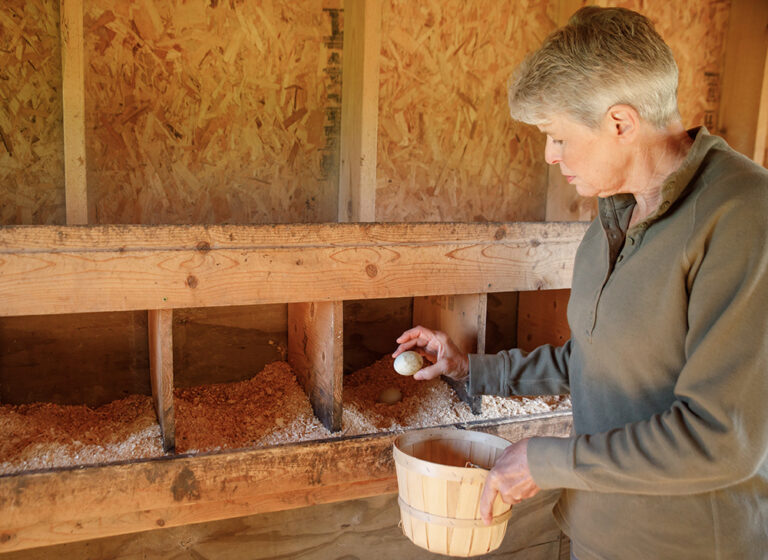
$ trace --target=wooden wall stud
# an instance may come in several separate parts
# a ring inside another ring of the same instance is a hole
[[[64,153],[66,221],[70,225],[88,224],[88,211],[86,169],[84,54],[83,13],[83,0],[61,0],[60,5],[62,51],[62,84]]]
[[[339,193],[339,222],[366,222],[375,221],[375,205],[379,83],[379,55],[381,40],[381,0],[345,0],[344,5],[344,33],[341,141],[341,163]]]

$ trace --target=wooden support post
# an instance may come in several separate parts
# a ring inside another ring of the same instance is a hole
[[[485,349],[487,294],[464,294],[460,295],[414,297],[413,320],[414,325],[422,325],[428,328],[445,332],[462,351],[468,353],[484,353]],[[477,396],[469,396],[463,383],[458,383],[448,378],[443,378],[455,389],[459,398],[468,404],[474,414],[481,414],[481,398]]]
[[[68,225],[88,224],[88,209],[86,171],[84,68],[83,0],[60,0],[60,23],[61,35],[63,124],[66,220]]]
[[[375,222],[375,206],[379,81],[379,60],[381,40],[381,0],[344,0],[344,38],[342,75],[341,164],[339,190],[339,207],[338,216],[340,222]]]
[[[288,305],[288,361],[296,373],[299,382],[307,393],[315,414],[331,432],[339,431],[342,426],[343,326],[343,306],[341,301],[294,303]]]
[[[173,358],[172,335],[172,310],[148,310],[148,327],[151,382],[154,402],[158,420],[161,429],[164,451],[174,450],[175,444],[175,420],[173,396]]]
[[[752,159],[761,166],[768,166],[768,157],[766,153],[768,141],[768,52],[766,52],[763,74],[760,100],[758,112],[754,154]]]
[[[726,44],[718,127],[718,132],[726,139],[730,146],[748,156],[753,157],[755,153],[757,131],[760,126],[760,107],[768,44],[768,3],[763,1],[745,0],[733,0],[731,4]]]

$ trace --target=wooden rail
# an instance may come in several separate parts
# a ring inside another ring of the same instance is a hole
[[[575,250],[587,226],[582,223],[499,223],[489,224],[443,223],[439,224],[328,224],[260,226],[24,226],[0,228],[0,316],[161,309],[462,294],[569,288]]]

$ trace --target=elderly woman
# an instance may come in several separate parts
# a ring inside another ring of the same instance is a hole
[[[442,374],[467,382],[470,393],[499,395],[572,394],[574,431],[569,438],[540,437],[522,440],[509,447],[488,476],[480,509],[489,522],[490,505],[498,492],[507,503],[516,503],[544,489],[564,489],[553,513],[564,532],[570,536],[577,559],[768,559],[768,177],[768,173],[702,128],[685,131],[676,107],[677,69],[671,51],[644,16],[621,8],[584,8],[522,63],[510,83],[509,101],[513,118],[535,125],[546,134],[545,161],[556,166],[581,195],[599,197],[599,215],[588,230],[577,253],[568,312],[571,338],[563,347],[543,346],[529,353],[515,349],[494,355],[463,355],[445,335],[419,326],[402,334],[395,354],[415,348],[435,361],[415,376],[428,380]]]

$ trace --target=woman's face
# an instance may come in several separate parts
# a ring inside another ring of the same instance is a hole
[[[537,127],[546,134],[545,160],[552,165],[557,164],[568,182],[574,186],[580,195],[589,197],[593,196],[606,197],[621,192],[625,182],[628,165],[627,155],[620,142],[619,137],[609,116],[605,118],[598,129],[594,129],[580,123],[565,115],[559,114],[554,116],[546,123]]]

